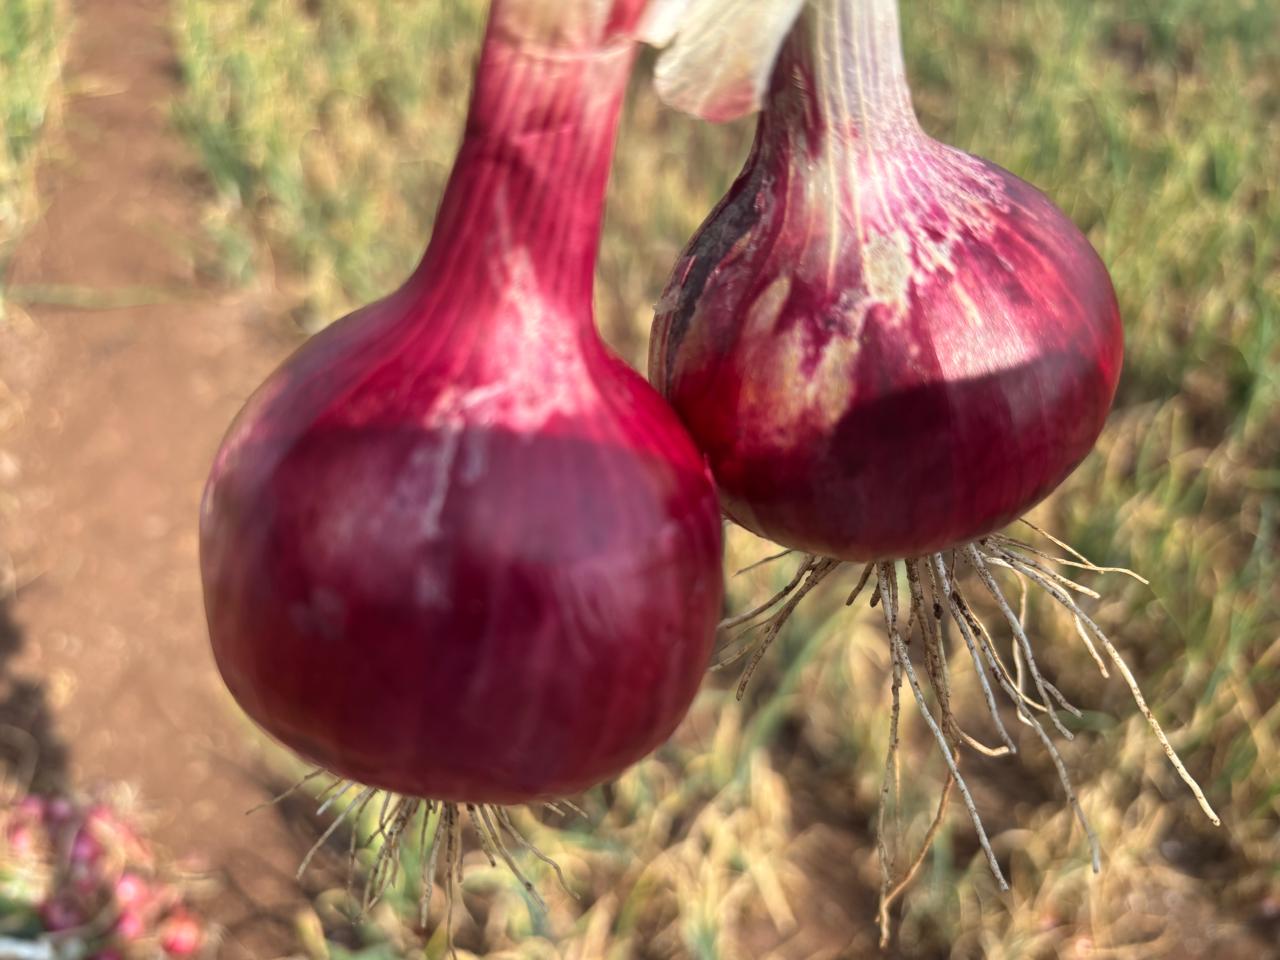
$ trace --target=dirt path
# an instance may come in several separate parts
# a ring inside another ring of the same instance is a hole
[[[0,492],[0,576],[9,557],[20,588],[6,604],[0,579],[0,721],[28,729],[41,741],[38,780],[82,786],[123,781],[136,786],[154,838],[177,857],[197,856],[227,877],[210,913],[233,928],[221,955],[268,957],[290,952],[289,917],[303,903],[290,874],[306,844],[306,830],[289,833],[270,812],[247,818],[243,812],[264,798],[260,751],[220,685],[207,647],[196,563],[196,516],[203,476],[222,431],[244,397],[291,346],[259,303],[220,300],[195,280],[191,252],[198,240],[200,199],[195,163],[168,121],[178,82],[166,0],[79,0],[67,72],[73,96],[66,108],[63,144],[40,180],[47,213],[25,240],[12,265],[10,281],[21,288],[75,288],[91,298],[139,289],[158,291],[154,305],[110,311],[31,306],[28,321],[0,325]]]

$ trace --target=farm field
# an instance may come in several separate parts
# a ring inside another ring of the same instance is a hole
[[[0,746],[0,770],[11,793],[102,790],[144,828],[205,929],[209,956],[445,957],[444,927],[420,928],[415,885],[406,879],[360,924],[348,919],[341,832],[299,884],[291,874],[325,826],[304,794],[245,818],[244,812],[306,773],[241,719],[208,654],[194,553],[199,486],[226,424],[254,386],[306,335],[398,285],[420,255],[461,131],[485,7],[477,0],[408,4],[391,0],[0,0],[0,680]],[[1099,564],[1137,569],[1151,582],[1088,574],[1093,615],[1125,651],[1155,711],[1224,821],[1213,828],[1175,774],[1118,676],[1103,681],[1067,619],[1033,599],[1028,617],[1045,669],[1084,714],[1062,752],[1103,847],[1103,874],[1095,877],[1049,760],[1025,732],[1016,758],[966,760],[965,774],[1014,889],[997,892],[962,807],[953,804],[931,857],[897,909],[889,957],[1269,957],[1280,939],[1280,169],[1280,8],[1271,2],[902,0],[907,67],[920,120],[933,136],[995,161],[1040,187],[1083,228],[1111,270],[1126,325],[1127,361],[1116,406],[1098,449],[1033,518]],[[852,569],[799,609],[739,704],[733,670],[712,677],[673,740],[614,784],[577,799],[585,816],[527,812],[520,821],[565,872],[571,897],[536,860],[526,865],[549,901],[543,913],[507,872],[473,851],[452,923],[460,957],[848,958],[878,955],[876,822],[889,730],[889,652],[878,612],[844,606]],[[653,305],[681,246],[735,177],[754,124],[704,125],[663,108],[650,88],[646,53],[624,112],[596,287],[598,318],[609,342],[642,368]],[[913,706],[904,709],[900,857],[916,850],[947,772]],[[731,579],[731,609],[746,609],[790,579],[794,557]],[[772,551],[739,530],[728,541],[731,573]],[[0,939],[7,927],[15,848],[0,838]],[[962,716],[981,718],[977,688],[961,687]]]

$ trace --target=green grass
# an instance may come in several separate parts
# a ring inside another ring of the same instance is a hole
[[[253,238],[265,239],[278,261],[277,279],[298,289],[312,320],[378,295],[407,272],[420,250],[421,223],[429,217],[448,171],[465,110],[467,64],[482,18],[473,5],[452,5],[453,15],[401,16],[404,4],[392,1],[313,4],[314,15],[292,0],[228,4],[178,0],[180,52],[188,83],[177,120],[198,148],[221,203],[210,215],[225,258],[223,271],[243,280],[263,264],[253,250]]]
[[[1117,410],[1097,452],[1039,513],[1041,521],[1099,561],[1133,566],[1152,578],[1152,588],[1109,577],[1097,616],[1126,649],[1159,715],[1227,822],[1220,831],[1206,825],[1117,681],[1102,685],[1066,624],[1047,609],[1032,611],[1065,693],[1088,708],[1091,731],[1064,750],[1105,849],[1105,875],[1089,878],[1083,841],[1062,809],[1047,761],[1031,748],[1014,761],[972,762],[967,769],[999,848],[1009,854],[1015,892],[996,897],[963,817],[953,812],[936,854],[903,907],[899,947],[903,956],[1022,957],[1068,953],[1081,936],[1135,958],[1156,935],[1189,936],[1245,916],[1280,880],[1280,609],[1275,592],[1280,485],[1280,144],[1280,14],[1269,0],[1223,4],[1143,0],[1121,5],[1034,0],[914,0],[903,4],[909,70],[922,122],[938,137],[996,161],[1040,186],[1084,228],[1112,270],[1127,326],[1128,359]],[[780,956],[808,956],[856,936],[873,944],[874,818],[887,735],[887,647],[873,620],[842,612],[835,594],[819,599],[781,640],[743,707],[713,682],[676,740],[589,804],[593,822],[538,833],[566,867],[581,902],[554,893],[547,917],[529,917],[520,888],[479,861],[466,883],[491,895],[469,900],[460,942],[505,956],[739,957],[792,937]],[[244,282],[258,276],[293,292],[305,322],[319,324],[394,287],[418,257],[459,135],[481,19],[479,2],[405,4],[351,0],[179,0],[178,33],[188,88],[177,117],[200,152],[217,196],[207,214],[225,276]],[[751,124],[712,128],[663,111],[641,81],[630,95],[611,192],[597,293],[605,334],[633,361],[641,358],[652,304],[679,249],[739,168]],[[944,773],[917,720],[907,722],[912,768],[903,800],[908,846],[919,840]],[[365,928],[378,956],[418,955],[407,890]],[[763,593],[784,571],[764,569],[734,583],[737,604]],[[733,559],[760,555],[765,547],[742,535],[732,542]],[[333,929],[337,909],[326,901],[316,912]]]
[[[396,286],[420,256],[461,133],[485,7],[475,1],[428,4],[408,15],[398,0],[326,0],[308,5],[292,0],[221,4],[207,0],[178,0],[180,54],[188,87],[176,118],[198,150],[219,201],[209,210],[210,229],[223,255],[217,266],[226,277],[242,281],[261,277],[294,293],[306,324],[320,325]],[[735,164],[722,159],[742,151],[744,129],[717,130],[660,111],[650,96],[634,97],[631,126],[623,136],[614,196],[626,196],[627,184],[642,184],[642,202],[612,204],[602,267],[601,306],[608,327],[639,350],[636,334],[649,313],[654,283],[706,212],[706,204],[730,182]],[[685,149],[721,160],[690,171]]]
[[[33,177],[38,146],[54,111],[65,42],[65,13],[61,0],[0,0],[0,282],[11,248],[22,228],[30,222],[36,207]],[[0,313],[3,309],[3,292],[0,288]]]

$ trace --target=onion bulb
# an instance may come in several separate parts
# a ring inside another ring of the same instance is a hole
[[[682,255],[655,319],[650,352],[650,378],[677,409],[711,462],[727,514],[741,525],[781,544],[844,560],[901,559],[965,544],[1014,520],[1059,485],[1095,444],[1112,401],[1121,367],[1122,326],[1109,274],[1083,234],[1038,190],[999,167],[928,138],[918,124],[907,93],[892,2],[824,2],[807,9],[781,51],[747,167]]]
[[[660,744],[683,718],[706,668],[722,603],[721,532],[715,493],[704,461],[678,420],[654,390],[603,344],[592,321],[593,274],[618,114],[632,66],[641,2],[546,4],[499,0],[491,13],[464,138],[424,258],[405,286],[312,337],[261,386],[232,425],[216,457],[204,496],[200,525],[201,567],[213,651],[222,676],[241,708],[274,737],[342,782],[364,786],[342,809],[359,811],[377,789],[400,795],[399,804],[383,808],[383,839],[397,838],[421,802],[441,810],[453,855],[459,804],[488,843],[500,846],[511,825],[498,806],[554,800],[612,778]]]
[[[1093,448],[1113,401],[1122,362],[1122,324],[1109,273],[1081,231],[1038,190],[996,165],[926,136],[913,113],[901,52],[897,0],[760,0],[782,32],[771,40],[748,13],[713,18],[711,0],[694,0],[704,15],[687,28],[658,67],[660,85],[675,105],[720,120],[764,90],[754,145],[743,172],[686,247],[660,300],[650,342],[649,378],[675,408],[710,462],[726,514],[745,528],[806,555],[788,586],[758,608],[724,622],[748,640],[721,660],[753,653],[738,693],[799,600],[848,561],[866,563],[850,603],[866,587],[885,618],[894,676],[888,768],[896,763],[900,689],[906,684],[949,765],[942,805],[958,790],[1000,885],[1005,880],[957,764],[962,749],[996,756],[1017,751],[993,698],[1000,689],[1049,751],[1099,867],[1099,850],[1045,724],[1072,738],[1059,714],[1079,713],[1039,670],[1022,617],[1008,602],[996,574],[1041,589],[1067,610],[1105,677],[1108,660],[1125,679],[1166,752],[1215,823],[1217,817],[1174,753],[1116,648],[1074,598],[1086,590],[1055,569],[1061,562],[1101,572],[1063,544],[1040,547],[998,532],[1052,492]],[[987,703],[995,746],[963,731],[952,712],[946,634],[962,639]],[[1014,637],[1012,666],[959,584],[971,576]],[[919,863],[899,883],[884,865],[880,922],[887,938],[889,907]],[[760,70],[719,55],[725,49],[770,51]],[[923,690],[922,678],[933,688],[938,717]]]

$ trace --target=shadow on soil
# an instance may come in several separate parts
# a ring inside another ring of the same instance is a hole
[[[226,940],[237,943],[252,956],[296,952],[300,902],[316,903],[329,892],[346,889],[351,878],[348,854],[351,834],[346,825],[325,837],[332,820],[316,814],[316,794],[304,788],[289,792],[293,784],[264,764],[247,765],[223,756],[223,775],[249,781],[261,798],[261,806],[249,811],[229,811],[229,815],[267,822],[270,832],[277,832],[288,854],[282,857],[278,850],[260,853],[246,848],[215,872],[218,891],[215,913],[222,919]],[[341,945],[358,946],[356,927],[339,924],[337,929],[326,930],[330,940]],[[294,872],[316,843],[320,845],[301,878]],[[249,889],[240,881],[251,877],[255,889]],[[363,876],[355,876],[354,884],[363,883]],[[264,897],[263,889],[274,891]]]
[[[43,682],[14,674],[12,663],[25,644],[22,633],[12,618],[10,602],[0,598],[0,773],[5,781],[18,789],[42,792],[62,790],[66,785],[67,746],[55,733],[55,723]]]

